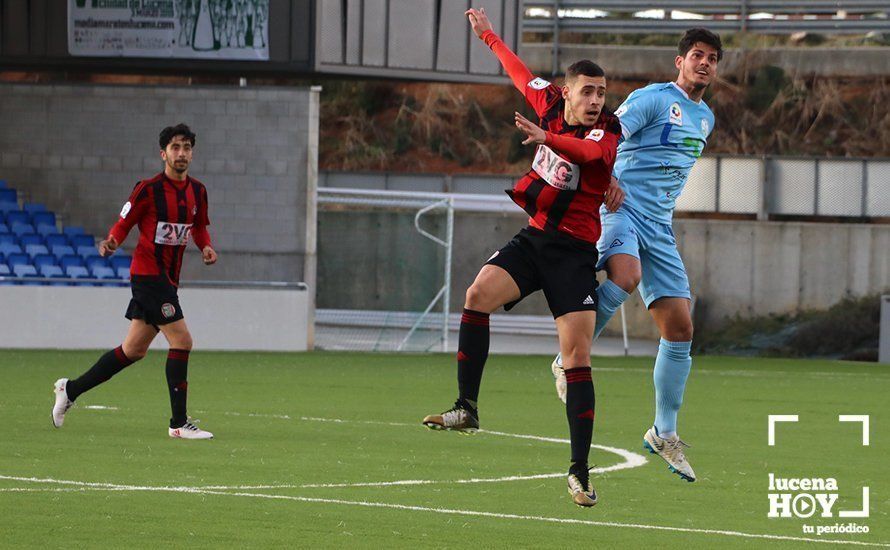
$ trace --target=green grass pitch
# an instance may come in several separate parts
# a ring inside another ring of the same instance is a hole
[[[190,413],[217,435],[213,441],[173,441],[165,434],[169,412],[162,354],[154,353],[80,399],[59,431],[51,427],[52,384],[57,377],[76,376],[94,362],[98,351],[0,351],[0,547],[379,548],[643,548],[809,547],[828,540],[890,545],[890,413],[890,367],[863,363],[695,357],[680,421],[680,434],[692,447],[687,453],[700,479],[690,484],[670,473],[661,459],[644,453],[640,440],[653,418],[652,358],[593,358],[598,410],[593,443],[646,455],[647,464],[594,475],[601,502],[590,510],[572,505],[562,475],[569,465],[565,412],[553,389],[547,356],[493,356],[488,362],[480,396],[481,432],[472,436],[426,430],[419,422],[424,415],[449,408],[457,390],[452,356],[339,353],[274,354],[197,352],[190,362]],[[769,472],[781,477],[835,477],[840,496],[832,518],[767,518]],[[802,527],[852,523],[869,526],[868,534],[805,534]],[[777,425],[776,447],[767,446],[768,414],[797,414],[799,423]],[[862,486],[870,487],[870,518],[837,518],[838,509],[859,510]],[[870,446],[862,446],[861,423],[839,423],[838,414],[870,414]],[[621,455],[594,448],[590,462],[603,469],[626,461]],[[518,434],[558,440],[519,438]]]

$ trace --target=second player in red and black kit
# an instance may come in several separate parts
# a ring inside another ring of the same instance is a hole
[[[190,422],[187,413],[187,372],[192,340],[182,313],[177,291],[184,252],[192,239],[200,250],[205,264],[214,264],[217,259],[207,228],[209,224],[207,191],[202,183],[188,175],[196,135],[184,124],[162,129],[159,139],[161,157],[165,164],[164,171],[151,178],[137,183],[108,236],[98,246],[103,257],[113,254],[134,226],[139,227],[139,236],[130,269],[132,296],[125,315],[132,322],[122,345],[103,355],[93,367],[76,379],[59,379],[55,385],[54,426],[61,427],[67,412],[81,394],[106,381],[129,365],[145,356],[149,346],[159,332],[163,332],[170,345],[166,367],[166,373],[172,413],[168,433],[170,437],[186,439],[210,439],[213,435]]]
[[[605,200],[608,208],[617,208],[624,196],[617,186],[611,184],[611,174],[621,130],[618,120],[604,105],[606,86],[604,70],[591,61],[580,61],[569,67],[562,88],[535,76],[497,36],[483,10],[470,9],[466,12],[475,34],[490,47],[539,118],[539,126],[516,112],[514,124],[528,136],[523,144],[538,144],[530,170],[507,193],[529,216],[529,224],[486,262],[467,292],[460,329],[457,359],[459,396],[452,409],[422,419],[429,428],[471,431],[479,428],[477,400],[483,369],[489,351],[489,314],[504,305],[508,310],[532,292],[543,290],[556,324],[567,380],[567,416],[571,440],[571,463],[566,481],[573,501],[580,506],[594,506],[598,496],[590,483],[587,462],[592,435],[595,403],[589,353],[595,323],[597,303],[596,283],[597,241],[601,232],[599,209]]]

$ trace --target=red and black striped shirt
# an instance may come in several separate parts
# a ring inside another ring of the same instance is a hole
[[[111,229],[108,235],[114,237],[120,245],[134,225],[138,225],[140,234],[131,265],[131,277],[138,276],[166,277],[173,285],[178,285],[183,255],[191,237],[199,249],[212,245],[206,228],[209,224],[206,187],[191,176],[182,181],[170,179],[163,171],[152,178],[138,182],[122,210],[118,221]]]
[[[546,132],[546,142],[539,146],[531,169],[507,192],[516,204],[523,208],[530,217],[530,226],[546,231],[556,231],[587,242],[596,243],[601,233],[599,209],[610,184],[612,170],[617,154],[617,146],[621,133],[619,120],[612,112],[603,108],[594,126],[569,125],[564,118],[565,102],[560,88],[540,78],[536,78],[513,52],[492,31],[486,31],[482,37],[499,59],[514,83],[540,118],[540,125]]]

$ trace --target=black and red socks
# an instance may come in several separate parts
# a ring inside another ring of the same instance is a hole
[[[75,401],[78,396],[106,381],[125,368],[133,363],[124,353],[121,346],[104,353],[92,367],[78,378],[73,380],[69,380],[66,386],[66,392],[70,401]]]
[[[566,412],[569,425],[571,445],[571,461],[575,467],[586,470],[593,430],[595,403],[595,396],[590,366],[565,369],[567,385]]]
[[[171,405],[172,416],[170,422],[170,428],[180,428],[188,421],[187,410],[187,391],[188,385],[187,381],[189,350],[169,349],[166,365],[166,375]]]
[[[464,308],[459,331],[459,340],[457,357],[458,369],[459,400],[470,406],[474,413],[477,411],[477,404],[483,369],[488,356],[490,336],[489,329],[489,314]]]

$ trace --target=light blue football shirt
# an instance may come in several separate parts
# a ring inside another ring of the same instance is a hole
[[[674,82],[652,84],[634,91],[616,111],[621,123],[623,139],[619,146],[613,174],[619,180],[626,195],[625,204],[649,218],[670,224],[677,197],[681,193],[696,159],[700,157],[714,125],[714,116],[704,101],[695,102]]]

